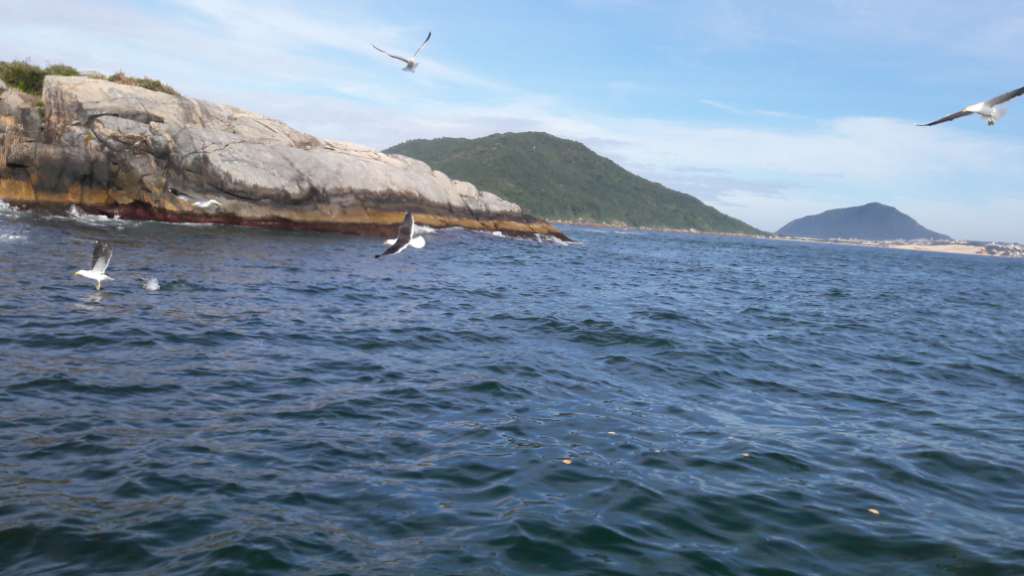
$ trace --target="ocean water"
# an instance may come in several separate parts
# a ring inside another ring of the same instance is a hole
[[[87,216],[37,216],[1,207],[0,229],[0,574],[403,574],[1024,575],[1024,262],[865,248],[567,227],[577,244],[565,246],[452,230],[429,234],[426,248],[375,261],[381,241],[337,235],[115,221]],[[113,243],[112,281],[100,292],[71,273],[87,264],[96,239]],[[158,278],[160,291],[143,290],[143,279]]]

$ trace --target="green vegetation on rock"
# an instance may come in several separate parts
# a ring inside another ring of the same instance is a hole
[[[641,227],[658,227],[734,233],[759,233],[756,229],[705,204],[693,196],[678,192],[633,174],[577,142],[559,138],[546,133],[527,132],[497,134],[477,139],[447,138],[408,141],[384,151],[421,160],[452,178],[466,181],[518,204],[528,213],[547,219]]]
[[[45,76],[50,75],[75,76],[81,75],[75,68],[61,64],[57,64],[42,68],[34,65],[26,61],[0,61],[0,78],[9,86],[30,94],[37,96],[41,94]]]
[[[165,93],[173,95],[180,95],[176,90],[158,80],[152,79],[148,77],[139,78],[126,75],[124,72],[120,71],[106,78],[107,80],[118,83],[127,85],[140,87],[151,90]]]
[[[16,61],[0,61],[0,78],[9,86],[30,94],[37,96],[41,95],[44,78],[49,75],[70,76],[77,76],[82,75],[78,70],[70,66],[62,64],[54,64],[44,68],[31,64],[28,60]],[[108,77],[98,76],[109,81],[127,85],[136,86],[173,95],[180,95],[174,89],[159,81],[146,77],[131,77],[120,71]]]

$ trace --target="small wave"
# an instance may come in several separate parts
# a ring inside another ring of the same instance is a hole
[[[40,377],[29,381],[11,384],[8,389],[13,392],[21,394],[28,393],[48,393],[58,395],[71,393],[121,397],[137,394],[145,394],[164,393],[179,388],[173,384],[165,384],[145,385],[141,384],[85,383],[63,373]]]
[[[20,212],[20,210],[6,202],[0,200],[0,215],[18,215]]]
[[[16,241],[25,240],[26,236],[18,234],[0,233],[0,241]]]
[[[91,226],[100,226],[104,227],[111,226],[115,227],[119,229],[123,229],[126,223],[122,221],[119,215],[111,217],[101,214],[92,214],[84,212],[80,209],[76,205],[72,204],[64,215],[49,216],[47,219],[70,220],[74,222]]]
[[[561,246],[568,246],[576,243],[574,242],[568,242],[557,237],[556,236],[537,233],[534,233],[534,237],[537,242],[544,243],[550,243]]]
[[[100,215],[88,214],[81,211],[76,205],[72,204],[67,211],[67,215],[72,218],[84,222],[103,222],[103,223],[120,220],[119,216],[115,215],[113,219],[104,215]]]
[[[435,228],[425,225],[418,224],[414,224],[413,234],[431,234],[436,232]]]
[[[486,380],[465,387],[464,390],[470,392],[490,397],[501,398],[525,398],[532,395],[529,389],[522,387],[500,382],[496,380]]]

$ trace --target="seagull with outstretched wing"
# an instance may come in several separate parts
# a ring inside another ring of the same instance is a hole
[[[984,118],[989,126],[993,126],[1000,118],[1006,114],[1006,109],[996,107],[1024,94],[1024,86],[985,101],[970,105],[957,112],[948,115],[926,124],[918,124],[918,126],[932,126],[957,119],[958,118],[972,114],[978,114]]]
[[[405,63],[403,70],[411,73],[415,72],[418,65],[416,58],[421,51],[431,39],[432,32],[428,32],[427,36],[420,46],[415,52],[411,58],[407,58],[390,53],[380,48],[373,44],[370,45],[380,52],[390,57]]]
[[[397,238],[388,240],[385,243],[390,245],[388,249],[381,254],[375,256],[376,259],[382,256],[397,254],[401,252],[409,246],[419,249],[425,247],[425,239],[421,236],[413,236],[415,229],[415,223],[411,211],[406,211],[404,219],[399,229]]]
[[[96,289],[100,291],[102,281],[114,279],[105,274],[112,255],[112,248],[108,242],[97,241],[94,246],[91,269],[85,270],[79,270],[74,273],[74,276],[82,276],[96,282]]]

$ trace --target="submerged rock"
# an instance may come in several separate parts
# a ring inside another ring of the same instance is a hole
[[[0,200],[31,206],[78,206],[87,211],[130,219],[224,223],[379,234],[391,233],[409,208],[415,212],[417,221],[435,228],[453,226],[523,235],[542,234],[565,238],[554,226],[523,213],[519,206],[465,182],[453,180],[420,161],[398,155],[389,155],[351,143],[318,139],[272,119],[240,109],[86,77],[47,76],[41,100],[12,89],[0,89]]]

